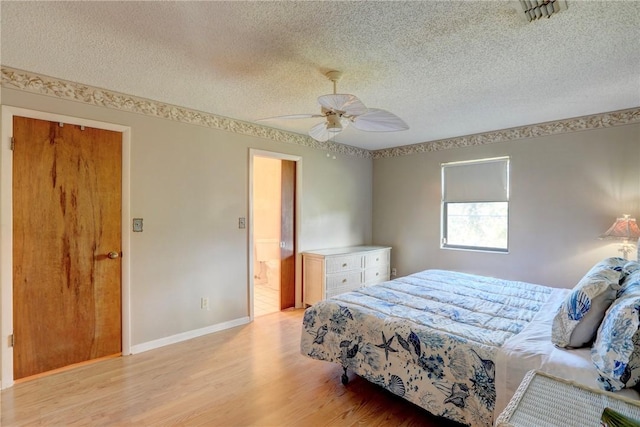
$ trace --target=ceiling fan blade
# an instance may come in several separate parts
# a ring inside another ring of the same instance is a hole
[[[318,98],[318,101],[320,105],[328,110],[335,111],[340,111],[345,113],[350,116],[358,116],[366,113],[368,109],[355,95],[347,94],[329,94],[327,95],[323,95]]]
[[[325,142],[329,140],[331,136],[331,134],[327,129],[326,123],[324,122],[316,125],[312,127],[309,131],[309,135],[314,139],[321,142]]]
[[[293,114],[291,115],[287,115],[271,117],[258,119],[255,121],[265,121],[287,119],[298,119],[317,118],[321,118],[325,116],[318,114]]]
[[[371,108],[366,113],[354,118],[354,127],[360,130],[367,131],[385,132],[406,130],[410,128],[403,120],[394,114],[382,109]]]

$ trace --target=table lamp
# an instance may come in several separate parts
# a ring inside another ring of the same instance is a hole
[[[599,237],[602,239],[613,239],[622,241],[621,248],[618,250],[623,253],[623,257],[627,260],[628,253],[634,251],[634,243],[632,243],[630,239],[636,239],[640,238],[640,229],[637,224],[635,218],[630,218],[630,215],[624,214],[622,218],[617,218],[613,225],[603,234]]]

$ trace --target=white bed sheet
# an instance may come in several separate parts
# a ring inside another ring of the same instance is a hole
[[[599,389],[597,381],[598,375],[590,356],[590,347],[570,350],[556,347],[551,343],[551,331],[553,320],[559,306],[564,300],[570,289],[555,289],[549,299],[535,317],[521,332],[507,340],[496,355],[496,403],[494,413],[494,419],[502,412],[515,392],[527,372],[532,369],[538,370],[594,388]],[[640,399],[640,393],[632,389],[626,389],[617,393],[633,399]]]

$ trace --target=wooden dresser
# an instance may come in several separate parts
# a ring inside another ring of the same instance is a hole
[[[309,251],[303,252],[303,302],[307,305],[311,305],[319,301],[332,296],[384,281],[389,280],[390,276],[390,247],[380,246],[353,246],[348,247]]]

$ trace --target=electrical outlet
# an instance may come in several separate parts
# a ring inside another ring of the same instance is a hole
[[[209,310],[210,309],[209,302],[209,298],[207,297],[201,297],[201,309],[205,310]]]
[[[396,268],[392,268],[391,271],[391,276],[395,276],[393,277],[397,276],[397,270]]]

